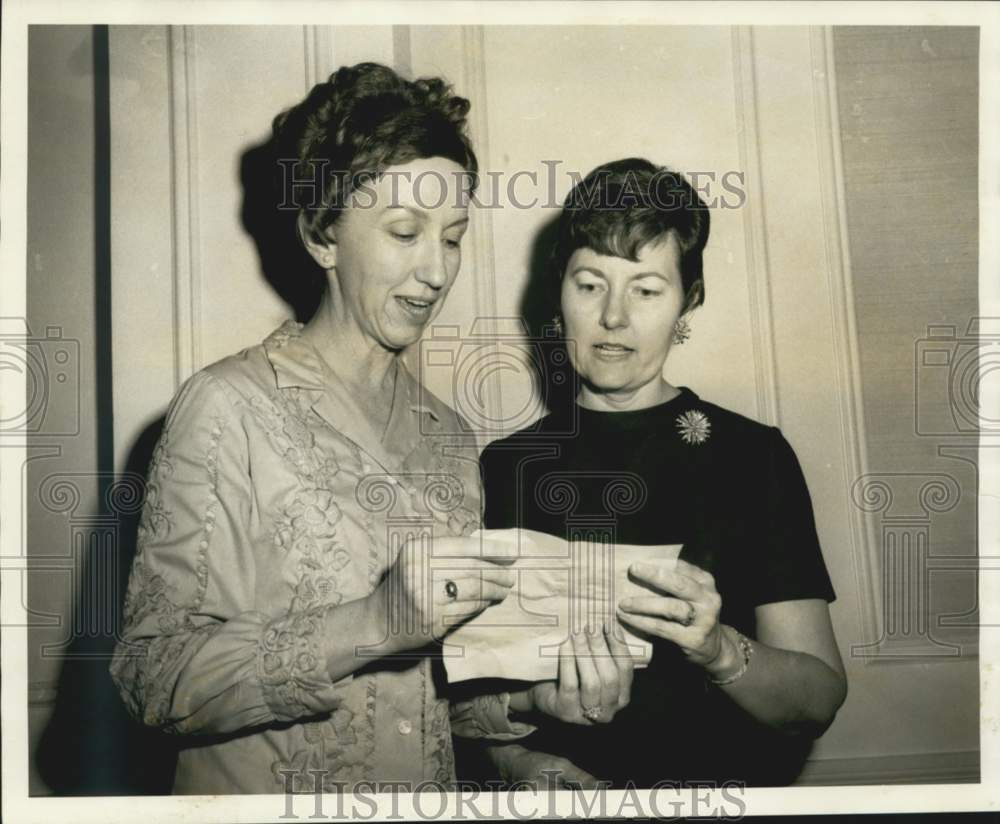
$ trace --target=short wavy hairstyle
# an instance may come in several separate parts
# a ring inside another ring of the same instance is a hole
[[[680,268],[685,298],[685,312],[704,302],[703,251],[708,240],[710,223],[708,207],[693,187],[679,173],[641,158],[627,158],[603,164],[593,170],[571,190],[564,201],[550,263],[553,285],[561,284],[569,259],[578,248],[589,248],[602,255],[610,255],[636,261],[643,246],[674,235],[681,251]]]
[[[316,85],[302,102],[276,116],[273,125],[279,192],[284,207],[298,209],[298,230],[319,241],[326,242],[325,230],[336,222],[354,189],[377,178],[388,168],[422,158],[443,157],[455,162],[468,173],[468,188],[474,190],[479,166],[466,132],[466,120],[470,105],[467,99],[454,95],[450,86],[441,78],[404,79],[388,66],[367,62],[339,69],[325,82]]]

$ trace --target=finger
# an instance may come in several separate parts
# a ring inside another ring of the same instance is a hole
[[[569,789],[598,789],[598,781],[596,777],[580,768],[568,761],[566,761],[563,768],[562,784]]]
[[[629,571],[632,576],[643,582],[650,584],[666,593],[688,600],[696,600],[701,590],[701,586],[698,582],[686,575],[675,570],[671,570],[645,563],[638,562],[630,565]]]
[[[635,614],[630,614],[619,609],[618,618],[623,622],[651,635],[678,643],[686,630],[679,623],[658,618]]]
[[[498,602],[504,600],[510,592],[510,587],[491,581],[476,578],[472,579],[461,579],[456,582],[459,590],[459,595],[454,601],[460,603],[466,601],[483,601]]]
[[[610,720],[617,708],[619,695],[619,673],[605,639],[604,627],[601,627],[587,638],[593,662],[600,680],[601,700],[601,705],[606,711],[605,720]]]
[[[606,634],[607,643],[619,672],[619,683],[618,704],[619,708],[627,706],[630,700],[631,689],[634,673],[634,663],[628,645],[616,635],[617,626],[610,626]]]
[[[579,683],[572,639],[562,642],[559,648],[558,677],[558,688],[560,693],[571,702],[579,702]]]
[[[510,566],[518,559],[519,553],[517,545],[512,543],[499,541],[495,540],[483,539],[480,548],[479,557],[486,562],[497,565]]]
[[[620,609],[632,614],[638,614],[662,618],[684,624],[691,614],[691,602],[677,598],[658,596],[638,596],[622,599],[619,603]],[[696,620],[698,613],[696,609],[695,614]]]
[[[464,562],[510,565],[515,562],[519,556],[518,546],[511,542],[478,538],[449,536],[434,538],[432,557],[438,561],[453,561],[460,559]],[[419,545],[411,544],[413,551],[419,550]]]
[[[496,565],[470,559],[460,567],[443,567],[433,570],[435,580],[453,580],[457,581],[461,579],[478,580],[488,580],[507,587],[513,587],[517,581],[518,572],[515,568]]]
[[[481,573],[513,572],[515,567],[504,559],[497,560],[492,558],[469,557],[457,558],[448,557],[435,567],[435,573],[453,573],[457,574],[474,572]]]
[[[716,589],[714,576],[710,573],[700,567],[686,561],[679,559],[676,562],[676,571],[681,574],[685,575],[708,589],[714,590]]]
[[[599,706],[601,702],[601,691],[600,682],[589,647],[587,640],[582,633],[575,633],[572,637],[575,658],[579,681],[579,695],[581,708],[589,708]]]
[[[458,603],[446,605],[442,608],[441,617],[444,626],[452,628],[470,619],[492,605],[495,602],[482,600],[469,600]]]
[[[465,623],[491,607],[497,606],[503,599],[470,599],[459,602],[451,602],[437,607],[434,616],[445,627],[451,629]]]
[[[480,580],[489,581],[501,586],[509,588],[513,587],[517,580],[517,572],[513,569],[493,566],[489,566],[479,570],[456,570],[454,574],[476,580]]]
[[[634,660],[626,639],[624,629],[618,621],[611,621],[606,624],[605,635],[608,647],[616,663],[621,671],[634,669]]]
[[[452,577],[434,583],[434,600],[437,605],[447,607],[453,605],[463,605],[465,609],[469,603],[479,601],[495,602],[504,600],[510,591],[510,587],[480,578],[480,577]]]

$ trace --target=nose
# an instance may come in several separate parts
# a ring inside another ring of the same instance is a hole
[[[628,326],[628,313],[624,293],[618,290],[609,290],[605,301],[600,320],[601,324],[605,329],[612,330]]]
[[[436,291],[444,288],[448,281],[448,271],[445,256],[444,244],[436,239],[428,237],[423,246],[421,257],[416,268],[416,280],[430,287]]]

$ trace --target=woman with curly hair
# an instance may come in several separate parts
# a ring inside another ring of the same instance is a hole
[[[444,442],[459,426],[454,411],[420,388],[399,357],[436,317],[458,273],[477,161],[464,129],[469,104],[439,79],[407,81],[385,66],[368,63],[342,68],[275,121],[276,170],[290,170],[284,202],[297,205],[297,236],[324,275],[324,296],[307,325],[288,321],[261,343],[209,366],[187,380],[171,404],[150,471],[137,552],[126,600],[123,639],[116,649],[111,672],[130,711],[145,723],[182,736],[174,792],[212,794],[353,789],[359,782],[450,783],[455,772],[447,702],[439,695],[432,670],[433,645],[455,622],[505,598],[514,580],[498,546],[491,551],[470,534],[480,525],[479,480],[476,464],[445,454]],[[436,584],[427,574],[429,538],[438,552],[463,559],[463,570]],[[422,534],[394,534],[390,517],[435,524]]]

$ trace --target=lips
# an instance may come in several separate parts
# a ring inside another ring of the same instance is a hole
[[[427,317],[430,313],[436,301],[434,298],[424,298],[408,296],[397,296],[396,300],[405,311],[413,317],[420,319]]]
[[[398,299],[406,304],[420,308],[426,308],[434,304],[434,298],[422,298],[403,296],[399,296]]]
[[[594,357],[599,360],[609,362],[616,362],[624,360],[631,356],[634,351],[632,348],[616,343],[601,342],[593,345]]]

